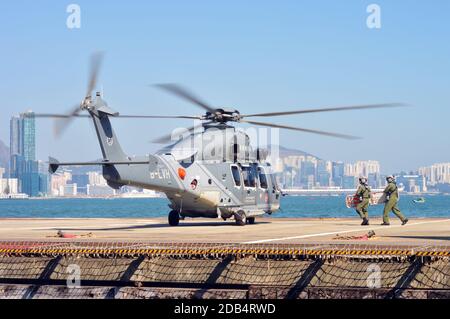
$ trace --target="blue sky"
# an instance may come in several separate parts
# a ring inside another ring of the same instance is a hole
[[[26,109],[32,109],[37,112],[64,112],[82,99],[86,89],[89,54],[96,50],[104,50],[106,55],[99,81],[109,105],[122,113],[135,114],[201,114],[199,109],[147,85],[172,82],[184,84],[213,105],[234,107],[245,113],[370,103],[403,102],[411,104],[411,109],[375,110],[282,117],[273,120],[278,123],[332,131],[362,136],[362,140],[350,141],[285,131],[281,131],[281,144],[309,152],[326,159],[350,161],[366,159],[378,159],[386,173],[450,160],[449,124],[450,114],[450,2],[446,0],[422,1],[261,1],[0,1],[0,71],[2,75],[0,89],[0,140],[9,141],[9,117]],[[60,140],[53,139],[51,120],[40,120],[37,124],[38,158],[45,159],[50,154],[62,160],[89,160],[101,156],[91,123],[86,120],[77,120]],[[124,149],[131,154],[146,154],[159,147],[147,142],[153,138],[190,122],[175,120],[114,120],[114,125]],[[81,5],[81,29],[67,29],[66,24],[66,8],[71,2]],[[377,30],[366,28],[367,6],[372,3],[380,4],[382,28]]]

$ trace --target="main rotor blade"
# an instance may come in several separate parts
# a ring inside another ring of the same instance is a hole
[[[78,117],[81,110],[80,105],[76,105],[65,115],[55,119],[54,124],[54,137],[59,138],[67,127],[69,126],[72,121],[74,117]]]
[[[200,120],[203,118],[200,116],[169,116],[149,115],[123,115],[119,114],[119,115],[113,117],[116,118],[140,118],[159,119],[195,119]]]
[[[96,86],[96,84],[99,72],[103,58],[104,55],[103,52],[95,52],[91,57],[90,72],[88,85],[86,95],[84,96],[91,96],[92,91],[93,91]]]
[[[187,90],[176,84],[157,84],[156,87],[158,87],[168,92],[186,100],[190,102],[199,106],[209,112],[214,113],[216,109],[212,107],[206,103],[202,101],[191,93],[187,91]]]
[[[170,116],[148,115],[124,115],[120,114],[116,116],[113,117],[116,118],[135,118],[162,119],[195,119],[200,120],[203,118],[200,116]],[[36,113],[34,118],[49,118],[62,119],[66,119],[72,116],[72,117],[83,118],[88,118],[91,116],[84,114],[74,114],[70,115],[66,114],[41,113],[40,113]]]
[[[302,128],[283,125],[261,122],[251,121],[241,120],[240,122],[244,123],[255,124],[254,125],[271,127],[278,128],[293,130],[298,131],[329,136],[352,140],[361,138],[359,137],[342,134],[323,131],[308,129]]]
[[[166,144],[174,141],[172,138],[172,132],[171,134],[167,134],[151,141],[151,143],[160,144]],[[191,133],[197,129],[201,128],[205,125],[212,123],[212,121],[210,121],[208,122],[203,123],[196,125],[195,125],[189,128],[187,128],[187,131]]]
[[[69,117],[71,115],[66,114],[62,114],[46,113],[35,113],[35,118],[47,118],[60,119],[64,119]],[[78,114],[80,115],[75,115],[75,117],[88,117],[90,116],[86,115]]]
[[[256,117],[262,117],[279,116],[297,114],[316,113],[320,112],[343,111],[349,110],[370,109],[380,108],[397,107],[406,106],[405,104],[397,103],[388,103],[384,104],[373,104],[367,105],[345,106],[341,107],[323,108],[311,109],[279,112],[261,113],[245,115],[241,115],[241,118]]]

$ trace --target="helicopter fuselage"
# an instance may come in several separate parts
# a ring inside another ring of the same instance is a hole
[[[239,211],[244,212],[247,217],[271,213],[279,209],[281,193],[277,185],[269,163],[258,157],[249,144],[249,139],[246,134],[224,124],[206,127],[204,132],[192,134],[161,150],[153,155],[130,157],[124,154],[112,129],[109,117],[113,112],[105,105],[100,112],[90,111],[97,133],[104,159],[103,175],[110,186],[117,189],[126,185],[149,189],[164,193],[170,202],[169,207],[183,217],[219,217],[225,219],[232,217]]]
[[[174,159],[170,153],[162,155],[148,155],[149,165],[141,164],[119,165],[103,165],[103,174],[109,185],[116,188],[127,185],[153,190],[165,193],[170,203],[170,208],[179,212],[181,217],[220,217],[226,219],[232,217],[236,211],[243,210],[247,217],[271,213],[279,209],[280,201],[280,192],[276,185],[273,174],[268,173],[272,170],[269,164],[228,162],[209,164],[195,161],[189,165],[184,165]],[[134,158],[131,160],[142,161],[145,158]]]

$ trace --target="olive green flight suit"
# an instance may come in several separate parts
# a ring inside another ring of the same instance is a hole
[[[402,222],[406,219],[405,217],[398,208],[397,206],[398,198],[398,188],[396,184],[397,183],[392,182],[387,185],[387,186],[384,191],[384,193],[388,196],[388,200],[385,204],[383,216],[383,222],[385,223],[389,223],[389,212],[392,211]]]
[[[357,205],[356,210],[359,215],[362,219],[368,219],[368,209],[370,200],[371,192],[370,188],[368,186],[361,184],[358,188],[355,195],[360,196],[360,197],[362,201]]]

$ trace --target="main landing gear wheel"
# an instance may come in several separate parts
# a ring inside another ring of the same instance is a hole
[[[247,219],[247,223],[250,224],[255,224],[255,217],[248,217]]]
[[[245,212],[243,210],[239,210],[234,214],[236,225],[240,226],[244,226],[247,222],[247,218]]]
[[[171,210],[168,216],[168,221],[170,226],[179,226],[180,216],[178,212],[179,211]]]

